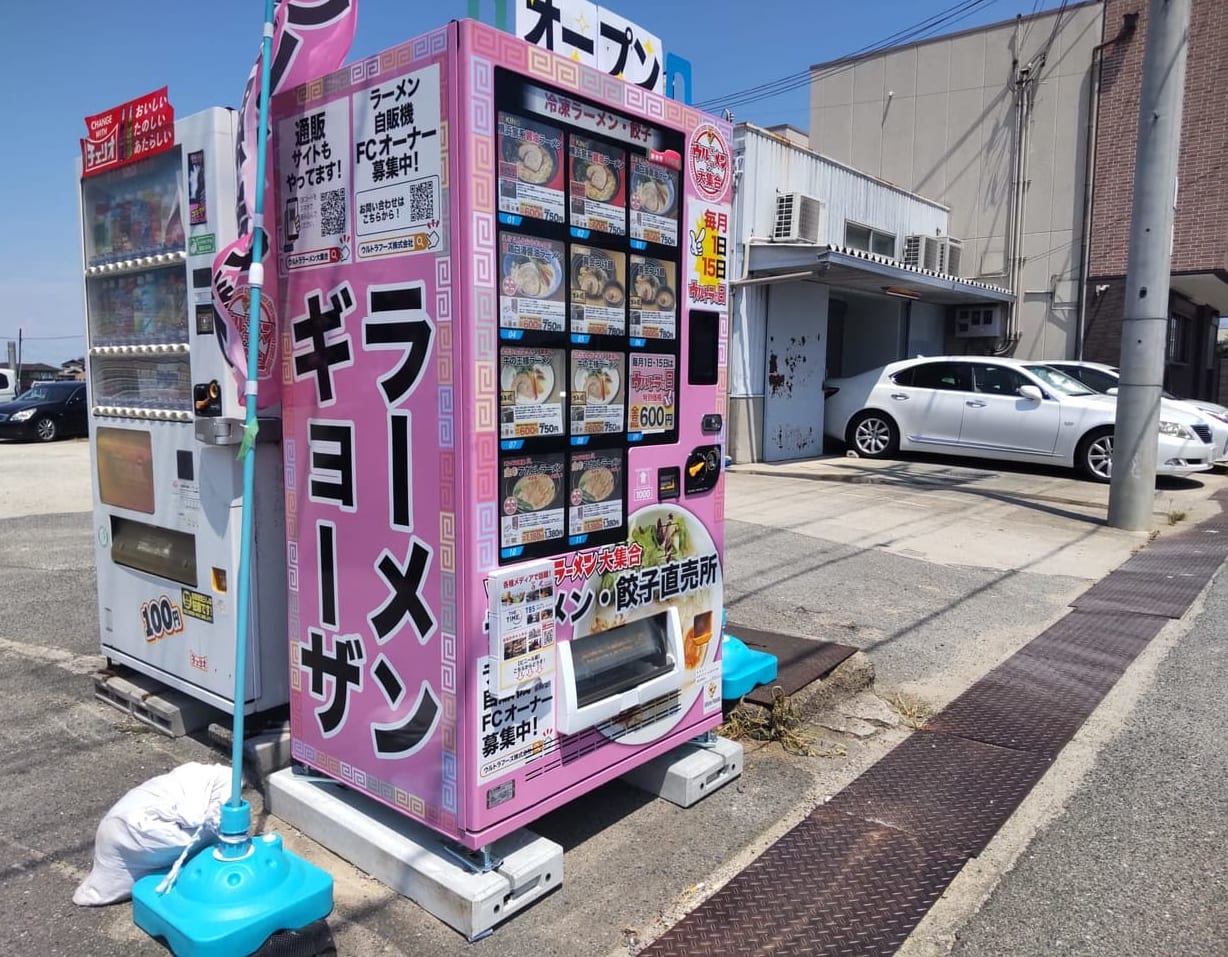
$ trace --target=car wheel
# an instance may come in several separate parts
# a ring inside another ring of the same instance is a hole
[[[877,458],[890,457],[898,451],[899,443],[899,430],[892,418],[881,412],[870,410],[857,413],[850,422],[846,434],[846,440],[849,447],[859,455],[868,458]]]
[[[1104,483],[1109,482],[1111,477],[1114,431],[1110,428],[1101,428],[1092,431],[1080,441],[1076,454],[1076,466],[1085,476],[1094,481]]]
[[[44,416],[36,421],[35,426],[35,435],[40,441],[47,442],[53,441],[56,437],[58,432],[56,422],[50,417]]]

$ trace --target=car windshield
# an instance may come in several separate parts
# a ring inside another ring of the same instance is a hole
[[[34,385],[18,398],[22,401],[45,401],[62,399],[68,394],[70,390],[76,387],[76,383],[39,383]]]
[[[1081,396],[1095,394],[1082,383],[1068,375],[1050,366],[1037,364],[1024,366],[1027,371],[1041,380],[1055,391],[1072,396]]]

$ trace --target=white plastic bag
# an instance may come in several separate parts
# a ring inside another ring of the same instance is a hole
[[[86,906],[102,905],[129,899],[136,880],[150,873],[170,868],[187,847],[212,841],[220,822],[221,806],[228,796],[231,772],[227,766],[188,763],[131,789],[106,813],[97,830],[92,870],[73,895],[74,904]]]

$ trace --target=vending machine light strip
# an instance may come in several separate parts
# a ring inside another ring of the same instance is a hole
[[[91,277],[102,275],[115,275],[130,272],[141,271],[160,266],[169,265],[182,262],[187,259],[187,253],[183,250],[93,266],[85,268],[85,275]]]
[[[138,355],[182,354],[190,352],[190,344],[186,343],[153,343],[141,345],[103,346],[91,347],[87,353],[91,356]]]

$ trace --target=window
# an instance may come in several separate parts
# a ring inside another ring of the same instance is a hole
[[[899,384],[915,387],[946,391],[972,391],[971,367],[966,363],[943,362],[922,363],[905,371],[911,374],[908,382],[901,381],[904,375],[897,376],[895,381]]]
[[[1015,370],[1003,366],[992,364],[977,364],[972,367],[977,392],[994,395],[1013,396],[1018,395],[1020,387],[1028,383],[1026,379]]]
[[[9,381],[7,375],[3,373],[0,373],[0,389],[7,389],[9,385]]]
[[[1171,314],[1168,321],[1166,358],[1168,362],[1182,364],[1189,362],[1189,329],[1190,321],[1187,317],[1177,314]]]
[[[1061,369],[1072,375],[1097,392],[1106,393],[1110,390],[1118,388],[1118,380],[1117,376],[1101,370],[1084,367],[1070,369]]]
[[[845,246],[891,258],[896,258],[896,241],[897,237],[893,234],[881,231],[852,222],[846,221]]]

